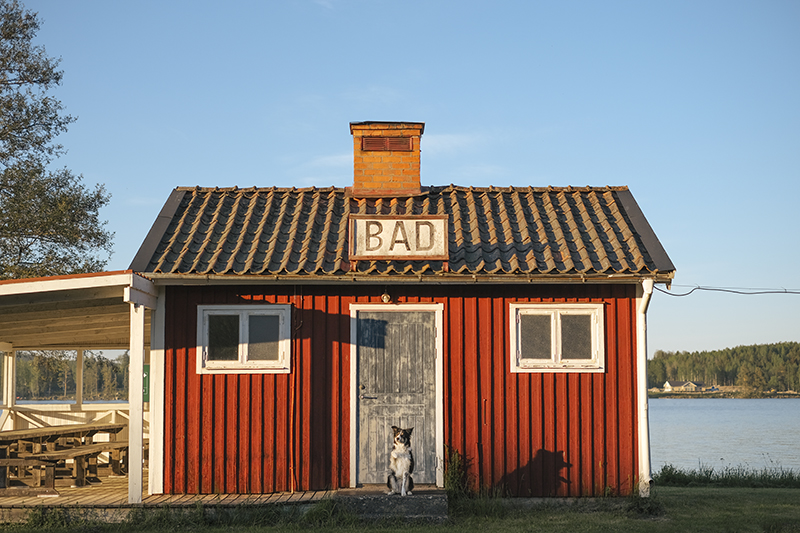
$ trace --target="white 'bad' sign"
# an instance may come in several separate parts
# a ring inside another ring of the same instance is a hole
[[[379,217],[353,216],[351,220],[350,228],[351,250],[351,259],[367,258],[372,259],[448,259],[447,240],[447,217]]]

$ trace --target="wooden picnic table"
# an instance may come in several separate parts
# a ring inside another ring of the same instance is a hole
[[[79,439],[84,443],[98,433],[106,433],[110,434],[110,440],[114,440],[117,434],[125,428],[126,424],[112,423],[89,423],[87,424],[73,424],[5,431],[0,431],[0,449],[9,447],[15,443],[26,448],[29,443],[33,446],[33,453],[41,453],[41,446],[48,446],[48,450],[62,439]],[[18,453],[26,450],[17,449]]]
[[[15,467],[24,475],[27,468],[32,468],[34,485],[38,486],[41,482],[41,467],[46,466],[45,488],[53,489],[54,470],[55,464],[73,458],[73,472],[79,485],[85,484],[85,462],[96,461],[96,456],[105,451],[115,452],[118,458],[119,452],[127,451],[127,442],[116,442],[116,435],[125,428],[126,424],[98,423],[90,423],[42,427],[7,431],[0,431],[0,489],[8,488],[8,467]],[[101,432],[109,435],[109,443],[93,443],[93,437]]]

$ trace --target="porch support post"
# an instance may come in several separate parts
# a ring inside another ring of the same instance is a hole
[[[143,382],[145,351],[145,306],[138,304],[130,303],[130,361],[129,384],[129,422],[128,479],[128,503],[133,504],[142,503],[143,479]]]
[[[83,397],[83,363],[84,351],[82,348],[77,350],[76,359],[76,371],[75,375],[76,387],[76,405],[79,410],[82,411]]]
[[[0,349],[3,353],[2,360],[2,403],[5,407],[0,418],[0,430],[9,429],[13,429],[14,419],[12,415],[16,398],[15,394],[16,352],[10,343],[0,343]],[[6,422],[11,418],[11,428],[5,428]]]

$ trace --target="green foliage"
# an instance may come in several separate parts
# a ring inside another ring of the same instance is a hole
[[[484,488],[475,491],[468,475],[468,466],[466,458],[453,448],[447,447],[446,452],[445,470],[444,477],[445,487],[448,497],[449,513],[454,516],[491,517],[501,518],[507,514],[508,508],[503,501],[501,488]]]
[[[70,532],[80,531],[87,532],[100,531],[108,528],[103,526],[101,511],[90,508],[76,507],[72,508],[40,506],[31,509],[27,515],[27,521],[23,524],[15,524],[13,529],[24,531],[40,531],[55,532],[59,531]]]
[[[342,527],[347,526],[354,526],[360,522],[360,518],[334,499],[325,499],[315,504],[303,514],[300,520],[301,525],[310,526],[314,528],[336,526]]]
[[[313,504],[304,506],[275,504],[226,506],[204,505],[199,502],[193,506],[182,507],[165,505],[155,509],[137,508],[132,509],[125,524],[125,529],[132,528],[139,530],[184,530],[188,531],[200,529],[236,528],[291,527],[295,529],[310,529],[322,527],[345,527],[359,523],[359,519],[333,499],[327,499]]]
[[[632,495],[628,499],[628,503],[626,507],[626,511],[629,515],[644,518],[663,516],[666,512],[663,502],[653,493],[648,497],[642,497],[637,493]]]
[[[652,360],[648,361],[648,387],[661,387],[666,380],[700,381],[707,385],[728,386],[738,386],[751,391],[760,391],[772,389],[777,391],[800,390],[800,342],[785,342],[775,344],[743,346],[713,351],[689,352],[672,352],[656,351]]]
[[[685,487],[700,486],[756,488],[800,488],[800,473],[778,467],[766,467],[759,470],[740,466],[730,466],[719,469],[710,466],[702,465],[696,470],[683,470],[668,464],[663,466],[661,470],[653,475],[654,482],[660,486],[681,486]]]
[[[49,90],[59,85],[64,74],[57,69],[59,60],[48,57],[44,48],[32,44],[40,25],[37,15],[24,9],[17,0],[0,0],[0,279],[17,278],[99,271],[106,266],[107,260],[97,254],[110,255],[113,235],[104,229],[105,223],[99,219],[99,210],[108,204],[110,197],[101,184],[89,189],[82,184],[82,177],[66,169],[50,170],[49,166],[53,160],[64,153],[63,147],[53,141],[75,118],[62,114],[62,103],[48,94]]]
[[[448,446],[446,449],[446,457],[444,475],[444,481],[445,489],[450,499],[466,498],[473,495],[470,486],[468,478],[466,460],[458,451]]]
[[[509,509],[505,516],[451,516],[449,520],[440,524],[393,521],[381,522],[342,521],[335,502],[321,502],[312,506],[274,505],[223,507],[197,505],[192,507],[138,507],[131,510],[127,521],[120,523],[103,522],[109,517],[80,508],[46,507],[31,510],[28,523],[1,525],[0,529],[21,533],[51,531],[91,532],[220,531],[262,532],[283,531],[322,531],[339,532],[364,531],[399,531],[410,533],[427,531],[458,532],[466,531],[505,532],[527,531],[563,533],[605,531],[653,533],[671,533],[676,531],[731,532],[735,531],[800,532],[800,501],[797,489],[761,489],[702,487],[657,487],[657,497],[646,499],[631,498],[627,503],[619,499],[589,498],[538,501],[516,498],[503,500]]]

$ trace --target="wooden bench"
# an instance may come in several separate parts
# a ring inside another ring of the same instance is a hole
[[[97,455],[110,451],[112,472],[116,475],[123,475],[123,468],[124,458],[128,449],[128,441],[109,441],[83,445],[56,451],[50,451],[34,454],[19,454],[24,459],[45,462],[45,488],[54,488],[56,465],[73,459],[72,472],[74,479],[74,485],[80,487],[88,484],[86,480],[87,475],[97,478]]]
[[[22,458],[2,458],[0,461],[0,467],[6,468],[9,467],[16,467],[20,469],[24,469],[28,467],[35,467],[33,470],[33,486],[38,487],[42,485],[41,470],[42,465],[46,468],[50,463],[36,459]],[[48,485],[47,480],[45,480],[44,487],[52,489],[54,485],[54,480]],[[7,482],[4,487],[0,489],[0,493],[5,493],[8,489]],[[54,478],[54,470],[52,473]],[[47,479],[47,471],[45,476]]]
[[[25,475],[28,468],[32,467],[35,486],[41,485],[41,467],[45,466],[45,484],[48,483],[48,470],[54,475],[55,467],[47,469],[49,464],[76,458],[77,463],[83,464],[84,460],[79,458],[86,454],[80,453],[74,456],[64,457],[64,452],[68,454],[74,450],[87,450],[87,461],[96,463],[96,456],[105,451],[116,452],[117,460],[127,447],[127,443],[121,447],[113,446],[117,433],[126,428],[125,424],[111,423],[88,423],[4,431],[0,432],[0,491],[8,487],[8,467],[16,467],[21,477]],[[100,433],[108,434],[111,442],[96,443],[106,448],[96,452],[87,447],[93,445],[94,436]],[[55,454],[56,459],[46,460],[37,456],[41,455],[46,456]]]

